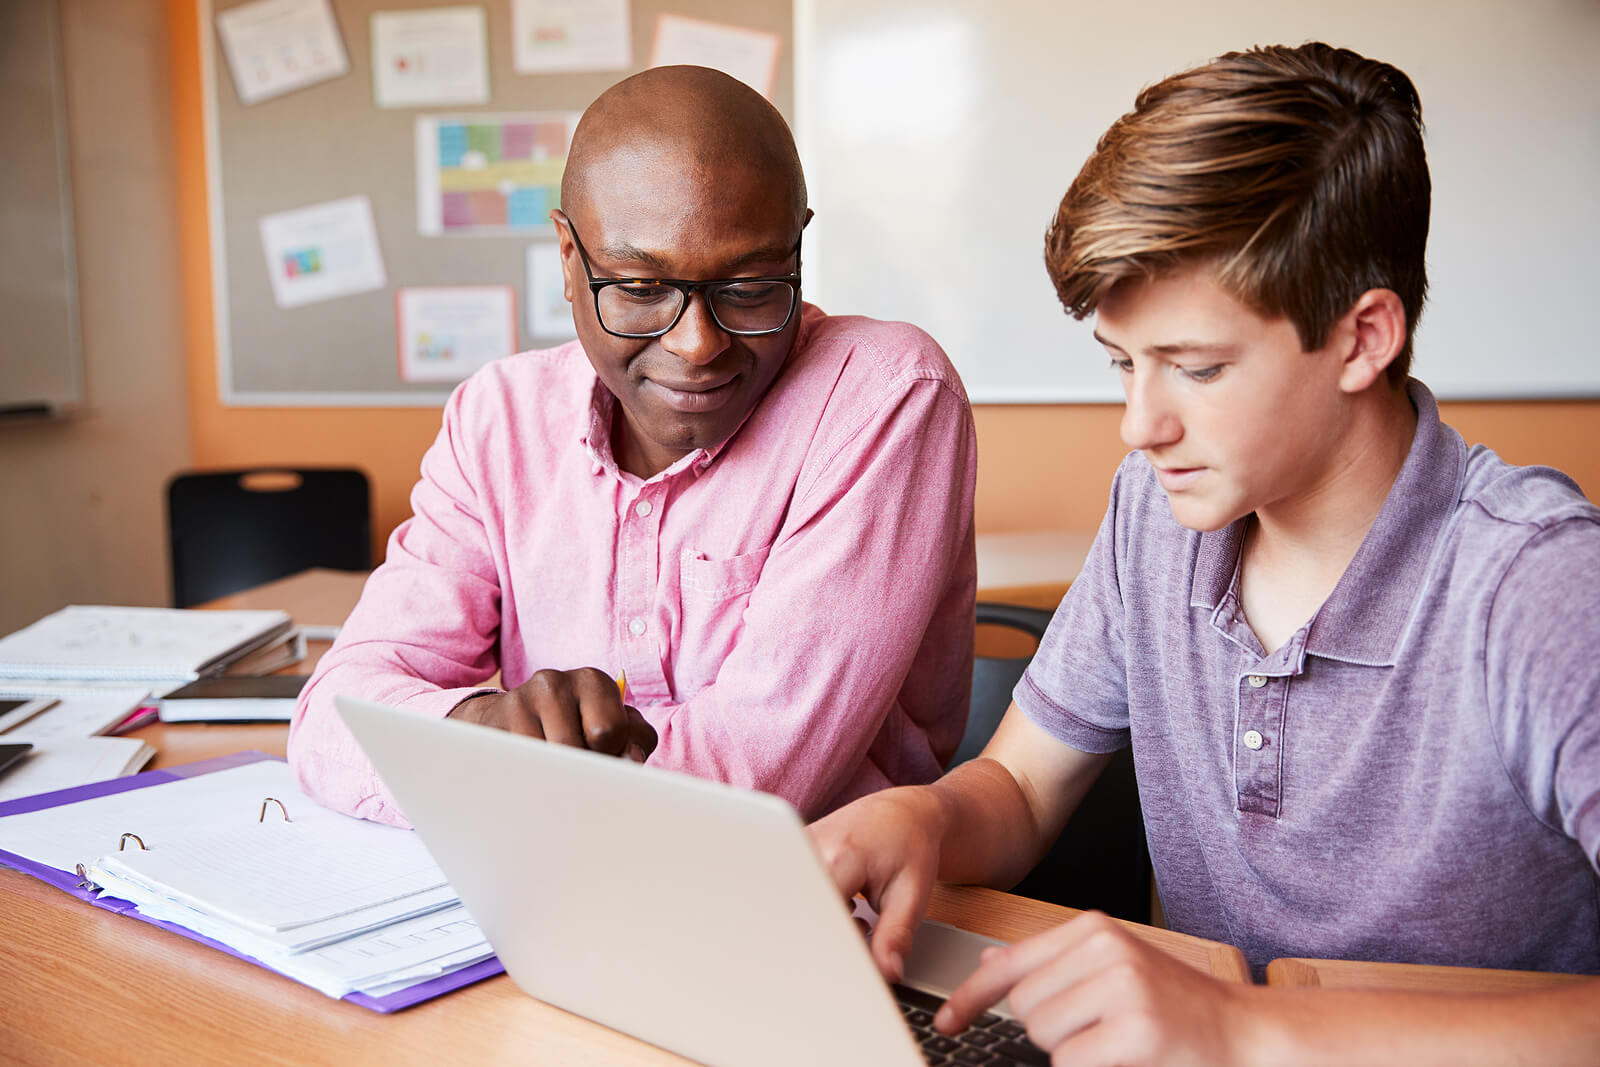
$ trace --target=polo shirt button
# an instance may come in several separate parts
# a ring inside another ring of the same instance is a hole
[[[628,629],[631,634],[635,636],[641,636],[645,633],[647,626],[645,620],[641,617],[635,617],[628,622]]]
[[[1266,677],[1259,675],[1252,675],[1248,676],[1248,684],[1253,688],[1259,688],[1264,687],[1267,683]]]
[[[652,510],[652,506],[649,500],[640,500],[635,506],[634,510],[637,515],[642,518],[649,516]]]
[[[1249,749],[1254,750],[1258,750],[1263,746],[1264,740],[1262,735],[1257,730],[1249,730],[1244,734],[1242,739],[1245,746]]]

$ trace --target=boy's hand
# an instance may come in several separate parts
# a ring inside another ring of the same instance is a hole
[[[847,901],[860,892],[880,915],[869,946],[875,962],[887,981],[898,981],[903,976],[905,955],[909,951],[915,929],[925,912],[938,869],[942,822],[941,808],[930,790],[924,787],[891,788],[860,799],[814,823],[810,828],[815,846]]]
[[[1247,1045],[1251,987],[1231,985],[1210,977],[1143,942],[1100,912],[1089,912],[1058,927],[1009,946],[985,950],[981,966],[956,989],[935,1018],[935,1027],[950,1034],[959,1031],[1004,996],[1032,1042],[1051,1053],[1053,1062],[1088,1067],[1099,1065],[1166,1065],[1233,1064]]]

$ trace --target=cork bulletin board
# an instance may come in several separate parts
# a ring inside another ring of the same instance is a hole
[[[788,0],[628,0],[632,53],[625,69],[521,73],[515,67],[511,0],[447,6],[415,0],[328,0],[345,68],[339,73],[247,103],[252,86],[235,81],[235,63],[248,74],[251,61],[220,28],[230,17],[272,15],[274,5],[252,0],[199,0],[202,28],[217,358],[223,403],[235,405],[427,406],[443,402],[452,382],[404,379],[396,352],[403,294],[426,294],[438,287],[506,287],[514,295],[513,350],[556,344],[566,337],[536,332],[525,308],[530,249],[554,243],[554,230],[543,222],[558,193],[564,124],[613,83],[649,65],[662,15],[677,25],[741,28],[777,39],[769,98],[793,122],[793,11]],[[480,11],[487,58],[487,100],[462,105],[379,106],[374,69],[375,16]],[[338,256],[339,226],[369,223],[382,263],[349,272],[366,287],[330,297],[313,289],[321,256]],[[453,192],[466,151],[488,159],[515,191]],[[281,219],[325,236],[326,249],[306,249],[262,226],[262,219]],[[307,273],[274,278],[274,262]],[[419,169],[432,178],[419,190]],[[419,168],[419,152],[433,155]]]

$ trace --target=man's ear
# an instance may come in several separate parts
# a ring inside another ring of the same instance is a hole
[[[1403,302],[1392,289],[1371,289],[1361,294],[1334,330],[1334,336],[1346,339],[1347,347],[1344,353],[1340,384],[1342,391],[1352,394],[1363,391],[1384,375],[1388,367],[1399,354],[1408,336],[1407,320]]]
[[[549,214],[558,238],[558,253],[562,269],[564,298],[571,304],[575,304],[575,294],[581,286],[575,284],[574,277],[580,268],[576,260],[576,246],[572,238],[572,233],[569,220],[560,209],[552,209]]]

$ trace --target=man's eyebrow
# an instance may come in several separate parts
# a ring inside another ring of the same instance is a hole
[[[646,265],[660,274],[664,274],[667,269],[666,261],[657,254],[626,243],[619,243],[600,247],[597,251],[603,259],[620,263],[638,263]]]
[[[621,264],[640,264],[652,271],[654,277],[669,277],[671,268],[665,256],[624,242],[600,247],[599,256],[610,262]],[[771,246],[749,250],[728,261],[724,266],[729,273],[740,270],[752,263],[778,263],[792,256],[794,249],[792,245],[788,247]]]
[[[1187,353],[1194,353],[1218,355],[1230,355],[1238,353],[1239,345],[1229,342],[1214,342],[1182,340],[1174,342],[1146,346],[1144,354],[1152,356],[1169,356]],[[1123,351],[1121,346],[1095,331],[1093,337],[1104,346]]]

